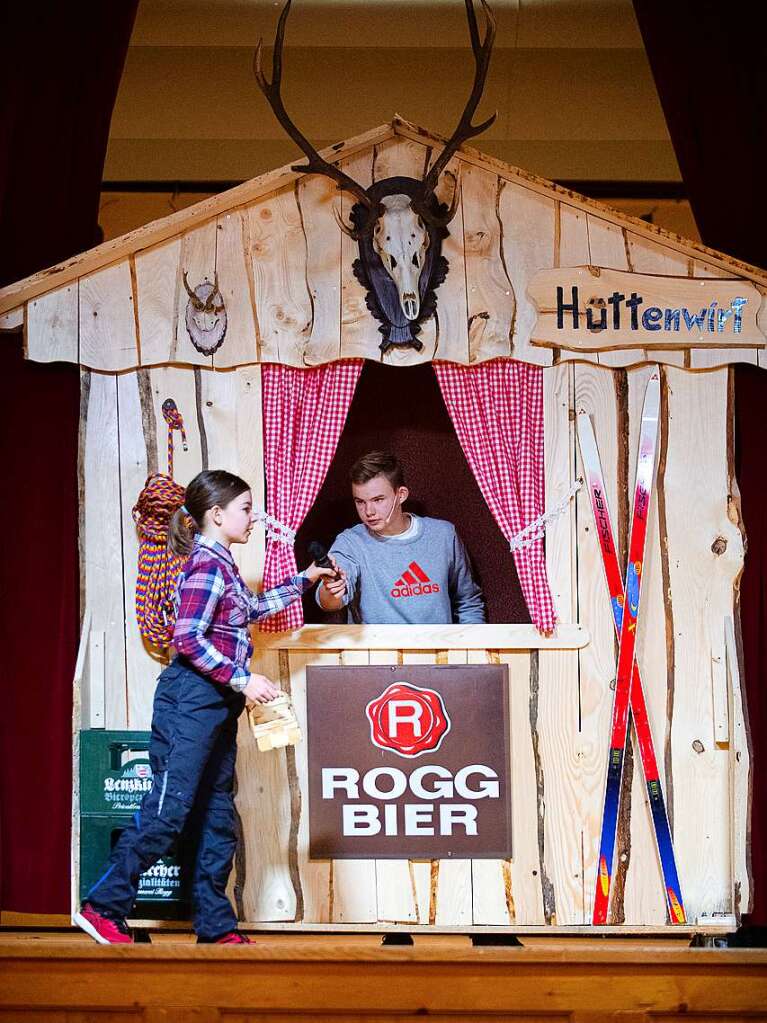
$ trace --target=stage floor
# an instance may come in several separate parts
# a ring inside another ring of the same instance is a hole
[[[113,1020],[153,1023],[243,1023],[342,1020],[347,1023],[483,1020],[546,1023],[561,1020],[633,1023],[668,1020],[678,1015],[687,1020],[767,1020],[767,949],[688,948],[683,942],[610,939],[600,941],[540,939],[524,947],[475,944],[465,935],[415,936],[412,944],[382,944],[381,935],[256,934],[251,946],[197,946],[191,934],[153,933],[149,941],[126,947],[101,947],[79,932],[62,930],[0,932],[0,1022],[7,1023],[109,1023]]]

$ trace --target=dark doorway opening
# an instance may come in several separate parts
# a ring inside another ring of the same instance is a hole
[[[352,503],[348,476],[352,463],[369,450],[387,450],[397,455],[402,462],[411,496],[406,506],[417,514],[446,519],[455,525],[468,550],[476,578],[482,587],[490,623],[530,623],[530,617],[525,605],[511,553],[486,504],[464,456],[445,406],[431,364],[398,368],[366,360],[336,453],[321,491],[297,535],[296,552],[299,567],[308,563],[307,544],[315,539],[329,547],[337,533],[359,522]],[[306,622],[325,623],[344,621],[342,613],[334,617],[320,611],[311,592],[303,602]]]

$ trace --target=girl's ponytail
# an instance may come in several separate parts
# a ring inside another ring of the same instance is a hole
[[[179,557],[188,557],[192,552],[195,533],[199,528],[192,517],[183,505],[173,513],[168,526],[168,546],[172,553]]]

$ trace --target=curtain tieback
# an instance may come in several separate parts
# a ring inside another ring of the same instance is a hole
[[[275,542],[283,543],[289,546],[293,546],[296,538],[296,531],[289,526],[273,516],[265,512],[256,512],[255,516],[258,521],[264,522],[266,529],[266,534],[268,539]]]
[[[583,478],[579,477],[556,506],[538,517],[526,526],[511,539],[509,548],[512,552],[526,548],[538,540],[544,537],[546,523],[562,515],[569,506],[570,502],[581,488],[584,482]]]

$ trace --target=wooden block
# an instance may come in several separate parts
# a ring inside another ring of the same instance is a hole
[[[139,328],[141,343],[141,361],[144,366],[175,360],[176,356],[177,309],[183,295],[184,305],[187,297],[182,285],[179,267],[181,248],[181,238],[175,238],[135,256],[135,266]]]
[[[261,752],[298,744],[302,737],[301,730],[288,696],[284,694],[265,704],[256,704],[248,710],[252,731],[257,743],[258,748]]]
[[[81,365],[97,370],[116,371],[135,367],[138,363],[137,341],[132,282],[128,259],[99,271],[79,280],[79,360]]]
[[[440,178],[437,189],[437,197],[449,207],[453,202],[455,190],[459,193],[458,208],[448,228],[449,233],[442,243],[442,253],[448,261],[449,267],[447,278],[437,290],[437,303],[436,320],[438,327],[438,338],[434,358],[466,364],[469,359],[468,319],[466,281],[464,254],[463,201],[461,193],[461,161],[453,157],[448,164]]]
[[[243,714],[240,719],[238,737],[236,806],[241,826],[241,845],[236,855],[234,872],[235,900],[239,914],[246,921],[294,921],[299,903],[290,857],[292,793],[286,751],[263,755],[254,739],[249,715]],[[279,654],[271,651],[253,656],[250,669],[277,681],[280,677]]]
[[[26,337],[26,357],[39,362],[61,361],[78,362],[78,286],[76,281],[62,288],[54,290],[31,301],[27,308]]]
[[[359,244],[342,232],[341,237],[341,342],[340,349],[342,358],[365,357],[380,358],[379,345],[382,337],[377,328],[378,324],[366,307],[366,289],[359,283],[353,273],[352,264],[359,255]],[[340,165],[345,172],[365,188],[369,187],[373,179],[373,152],[367,151],[343,161]],[[342,190],[340,194],[342,221],[346,224],[350,223],[350,211],[356,201],[355,197]]]
[[[555,254],[556,205],[554,200],[533,192],[525,186],[505,181],[498,195],[498,216],[502,224],[503,256],[513,287],[516,303],[511,355],[515,358],[540,365],[551,365],[553,353],[531,346],[530,341],[536,313],[528,292],[529,282],[539,268],[553,265]]]
[[[290,186],[275,192],[248,209],[252,267],[261,343],[260,362],[269,361],[298,366],[304,366],[304,355],[312,324],[311,300],[306,284],[306,242],[296,197],[296,186]]]
[[[668,635],[673,637],[673,675],[669,676],[670,694],[665,695],[673,714],[671,726],[672,808],[680,881],[689,919],[732,911],[730,755],[715,746],[711,678],[711,649],[721,643],[722,622],[731,614],[743,560],[743,537],[729,516],[732,487],[728,449],[728,370],[722,368],[694,374],[671,366],[665,372],[667,382],[668,436],[664,473],[659,473],[659,502],[665,498],[666,546],[668,554]]]
[[[300,893],[300,905],[297,910],[297,917],[307,923],[328,923],[332,920],[333,906],[333,877],[331,861],[309,860],[309,815],[306,794],[309,789],[307,743],[286,750],[286,758],[292,757],[288,778],[291,799],[290,830],[292,844],[289,853],[294,871],[295,883]],[[287,683],[300,727],[305,731],[307,718],[306,699],[306,665],[338,665],[339,653],[316,649],[312,651],[295,650],[279,656],[287,660]]]
[[[234,210],[219,217],[216,224],[216,240],[215,271],[218,279],[220,293],[224,301],[227,320],[226,334],[220,348],[213,355],[213,364],[217,369],[257,362],[257,327],[251,278],[250,253],[246,248],[249,243],[249,223],[247,213]]]
[[[80,571],[85,588],[85,603],[91,608],[94,631],[103,631],[102,655],[104,662],[103,677],[106,693],[98,713],[103,714],[102,727],[127,728],[124,608],[124,573],[120,525],[121,519],[117,381],[115,375],[93,372],[82,377],[84,413],[81,417],[81,448],[80,463],[84,500],[81,545],[84,561]]]
[[[252,637],[258,649],[333,650],[348,650],[359,649],[383,651],[402,650],[488,650],[575,649],[585,646],[589,641],[588,631],[581,624],[570,624],[573,611],[572,601],[568,599],[564,604],[556,603],[561,620],[550,637],[541,635],[534,625],[520,624],[499,625],[485,624],[457,625],[427,625],[418,627],[393,625],[308,625],[290,633],[257,633]],[[557,486],[552,492],[561,493]]]
[[[616,673],[615,629],[587,487],[582,487],[577,496],[577,593],[579,618],[589,629],[591,643],[579,651],[579,727],[576,750],[579,768],[578,801],[583,840],[584,923],[590,921],[591,902],[595,888],[612,708],[612,684]],[[574,411],[589,415],[594,429],[605,479],[607,501],[616,534],[619,530],[619,517],[623,520],[621,500],[625,487],[624,467],[620,464],[621,438],[628,425],[621,417],[617,394],[618,375],[604,367],[576,364],[574,368]],[[576,445],[576,475],[584,476],[580,448]]]
[[[738,650],[736,641],[733,617],[728,615],[724,618],[726,659],[729,700],[729,717],[731,733],[729,759],[729,781],[733,909],[737,916],[751,910],[752,896],[752,882],[748,846],[750,799],[750,769],[751,763],[749,739],[746,718],[745,694],[741,685]]]
[[[8,309],[0,314],[0,332],[14,332],[19,330],[24,326],[25,316],[25,307],[23,303],[14,308]]]
[[[502,186],[497,176],[474,167],[464,166],[462,170],[462,201],[464,236],[464,257],[466,278],[469,362],[476,363],[489,358],[512,355],[512,335],[515,319],[515,293],[503,249],[505,240],[497,209],[498,196]]]
[[[330,914],[332,922],[341,924],[358,923],[374,923],[378,920],[377,909],[376,861],[372,859],[343,859],[332,861],[332,902],[330,908]],[[343,665],[368,665],[370,661],[369,650],[351,650],[342,652],[341,661]]]
[[[89,646],[89,666],[83,724],[86,728],[105,728],[106,713],[105,702],[105,631],[101,630],[91,630]]]
[[[711,671],[714,743],[718,749],[729,749],[729,728],[727,671],[724,634],[722,629],[722,636],[714,638],[711,651]]]
[[[340,321],[341,255],[343,233],[337,224],[333,210],[337,206],[340,213],[340,197],[334,181],[322,175],[306,175],[298,182],[296,199],[301,215],[301,225],[305,238],[306,260],[306,287],[311,300],[311,321],[304,355],[305,365],[316,365],[339,359],[341,339]]]

